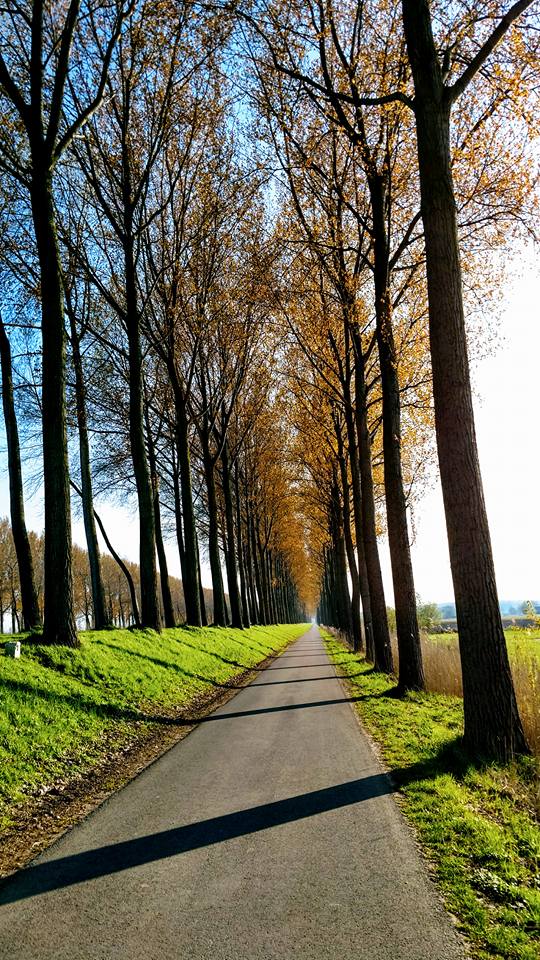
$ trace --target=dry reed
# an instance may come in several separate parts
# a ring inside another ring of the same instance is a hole
[[[509,652],[510,660],[518,704],[527,739],[535,756],[540,757],[540,658],[532,653],[525,643],[521,644],[518,639],[512,646]],[[443,634],[436,641],[423,634],[422,639],[423,660],[428,691],[457,696],[463,696],[461,667],[458,644],[456,638],[445,638]],[[396,666],[398,662],[397,645],[393,639],[394,655]]]
[[[540,658],[532,652],[526,643],[516,639],[509,650],[510,660],[519,709],[528,742],[535,757],[540,758]],[[445,637],[443,633],[435,640],[426,634],[422,634],[422,649],[427,691],[461,697],[463,693],[461,665],[458,645],[456,637]],[[396,674],[399,661],[396,638],[392,635],[392,645]],[[337,630],[326,627],[335,636],[345,641]]]

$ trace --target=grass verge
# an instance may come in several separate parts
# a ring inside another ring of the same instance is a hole
[[[21,658],[16,660],[0,655],[0,830],[10,826],[18,804],[47,791],[52,785],[84,772],[99,764],[111,750],[133,742],[134,736],[161,719],[170,722],[178,712],[208,695],[211,691],[222,692],[234,687],[233,680],[266,659],[307,630],[308,625],[293,624],[237,630],[226,628],[171,628],[159,634],[152,631],[130,630],[91,631],[81,634],[82,646],[76,649],[22,643]]]
[[[365,660],[349,651],[343,644],[323,631],[327,650],[342,675],[347,678],[355,706],[367,730],[375,738],[400,793],[403,810],[416,829],[421,842],[433,866],[447,905],[471,942],[473,955],[480,960],[497,957],[512,960],[538,960],[538,939],[540,932],[540,833],[537,816],[537,761],[525,757],[509,766],[472,763],[459,748],[463,725],[462,700],[440,694],[411,694],[402,700],[394,697],[395,681],[386,675],[374,673]]]

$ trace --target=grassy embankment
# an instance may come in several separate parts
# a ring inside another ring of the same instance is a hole
[[[79,774],[97,764],[111,747],[129,743],[150,724],[192,704],[211,691],[221,692],[230,687],[230,681],[301,635],[310,625],[255,627],[243,631],[224,628],[179,628],[161,632],[131,630],[89,631],[81,634],[82,646],[78,650],[23,643],[21,658],[16,660],[4,656],[0,648],[0,828],[10,824],[10,806],[39,793],[59,779]]]
[[[351,696],[364,725],[380,745],[383,757],[400,791],[404,813],[414,825],[425,850],[432,862],[447,904],[471,942],[474,956],[483,960],[496,957],[511,960],[537,960],[540,925],[540,832],[537,819],[539,803],[537,759],[523,758],[509,766],[472,763],[459,748],[464,719],[460,698],[439,693],[413,694],[398,700],[394,695],[395,679],[374,673],[366,661],[326,634],[328,650],[341,673],[351,682]]]

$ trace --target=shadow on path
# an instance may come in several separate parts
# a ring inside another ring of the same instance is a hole
[[[260,715],[293,710],[331,706],[344,703],[353,703],[367,698],[361,695],[353,697],[342,697],[334,699],[300,703],[295,703],[235,712],[221,713],[212,714],[201,718],[196,718],[189,722],[202,723],[211,722],[229,719]]]
[[[256,680],[250,685],[254,687],[274,685],[313,682],[332,680],[336,679],[336,675],[332,676],[310,677],[301,677],[296,679],[268,681],[259,682]]]
[[[300,665],[282,666],[269,666],[266,670],[271,671],[280,669],[295,670],[300,670],[319,667],[324,667],[328,668],[329,664],[328,661],[321,663]],[[280,663],[284,658],[279,658]]]
[[[312,653],[292,654],[282,654],[279,659],[281,661],[300,658],[301,659],[306,659],[306,657],[316,657],[322,655],[322,651],[319,650]]]
[[[387,774],[378,774],[319,790],[160,832],[149,836],[139,837],[28,867],[14,878],[6,881],[0,888],[0,906],[135,867],[250,834],[392,793],[394,788]]]

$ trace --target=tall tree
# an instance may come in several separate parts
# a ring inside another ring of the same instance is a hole
[[[75,647],[78,643],[73,606],[71,526],[66,427],[64,306],[61,263],[57,237],[53,181],[55,169],[76,135],[95,112],[103,99],[110,59],[121,32],[126,10],[121,2],[111,6],[87,5],[81,11],[81,0],[73,0],[63,7],[39,0],[31,4],[20,4],[9,1],[2,9],[2,32],[9,40],[0,56],[0,90],[13,109],[13,123],[24,131],[25,144],[22,155],[15,151],[8,124],[0,151],[2,167],[28,190],[39,265],[42,321],[42,385],[45,528],[45,599],[44,640]],[[83,104],[75,104],[71,95],[80,67],[79,52],[93,32],[102,53],[101,69],[84,83],[88,94]]]
[[[399,266],[401,288],[407,268],[401,261],[414,234],[419,215],[413,211],[408,220],[408,205],[402,194],[410,192],[404,166],[401,103],[376,115],[374,121],[362,103],[362,89],[376,72],[382,88],[405,73],[403,53],[399,58],[399,23],[392,6],[380,9],[375,22],[361,4],[350,8],[316,0],[307,30],[309,54],[297,52],[293,44],[282,43],[283,29],[278,18],[274,32],[264,37],[270,47],[272,67],[277,68],[278,84],[283,90],[285,75],[294,86],[288,97],[297,97],[299,84],[304,107],[299,121],[282,99],[277,115],[283,138],[289,142],[288,154],[299,154],[311,185],[316,178],[332,183],[336,196],[334,202],[357,214],[367,243],[359,248],[360,265],[371,272],[381,386],[386,514],[395,599],[399,658],[399,689],[421,689],[425,686],[410,548],[402,459],[401,394],[399,375],[399,359],[393,323],[394,292],[392,288],[392,270]],[[326,138],[333,143],[333,163],[320,157],[321,116],[323,123],[342,131],[352,146],[354,168],[363,170],[367,189],[365,197],[358,188],[351,198],[342,182],[342,163],[336,161],[337,132]],[[383,615],[382,578],[372,569],[373,604]],[[306,147],[306,118],[314,109],[319,121],[310,121],[314,132]],[[375,628],[387,633],[380,648],[390,649],[386,625],[375,620]],[[304,19],[302,10],[293,6],[295,16]]]
[[[25,521],[24,500],[19,436],[14,398],[11,349],[3,318],[0,313],[0,360],[2,376],[2,399],[7,442],[10,501],[11,525],[17,560],[21,593],[23,622],[25,630],[33,630],[41,625],[41,617],[36,586],[32,554]]]
[[[90,456],[90,447],[88,427],[86,388],[81,347],[81,341],[87,328],[87,317],[78,316],[77,305],[77,291],[74,284],[65,284],[66,308],[70,326],[70,336],[73,368],[75,376],[75,403],[79,442],[79,454],[83,515],[90,570],[94,628],[100,630],[110,626],[110,621],[106,606],[104,589],[101,571],[100,553],[95,521]],[[91,308],[90,292],[86,283],[79,312],[88,314]]]
[[[467,349],[455,196],[451,163],[450,130],[452,106],[469,86],[517,18],[531,5],[531,0],[514,3],[485,38],[454,82],[447,81],[451,58],[459,59],[450,46],[441,56],[434,39],[429,0],[403,0],[403,21],[414,86],[414,114],[416,122],[422,213],[424,227],[437,443],[449,544],[463,673],[465,724],[465,741],[474,752],[505,759],[527,748],[516,702],[498,600],[490,536],[477,449]]]

